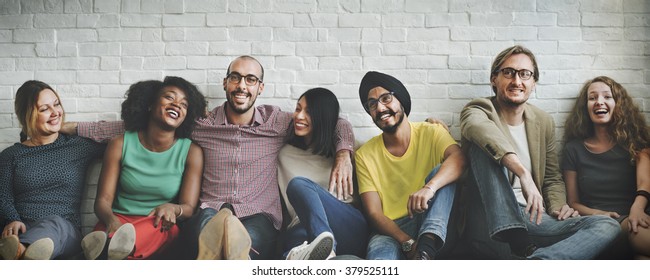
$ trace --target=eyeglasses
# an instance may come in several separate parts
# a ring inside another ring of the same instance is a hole
[[[229,83],[238,84],[241,82],[242,78],[246,79],[245,80],[246,85],[250,86],[254,86],[255,85],[259,82],[261,82],[261,80],[257,77],[256,76],[251,74],[244,76],[236,72],[231,72],[231,73],[227,75],[226,79],[227,79]]]
[[[510,79],[514,79],[516,73],[522,80],[528,80],[532,77],[534,73],[531,71],[526,69],[522,69],[518,70],[508,67],[509,68],[505,68],[495,71],[495,73],[501,72],[505,78]]]
[[[391,103],[393,99],[394,92],[389,92],[382,94],[377,98],[379,99],[370,99],[363,105],[367,112],[376,110],[377,108],[378,103],[380,103],[384,105]]]

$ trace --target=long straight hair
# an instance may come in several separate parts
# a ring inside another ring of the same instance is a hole
[[[64,122],[65,112],[58,93],[50,86],[42,81],[32,80],[28,80],[17,89],[14,105],[16,115],[21,126],[20,141],[22,142],[28,139],[26,137],[33,138],[35,134],[35,129],[37,120],[38,110],[37,104],[41,91],[48,89],[52,91],[60,102],[62,111],[63,111],[62,122]]]
[[[336,151],[335,134],[335,130],[339,115],[340,109],[339,103],[335,95],[330,90],[323,88],[312,88],[303,93],[298,100],[304,97],[307,105],[306,110],[311,119],[311,143],[306,143],[305,138],[300,136],[295,135],[292,128],[288,143],[302,149],[311,149],[313,154],[329,157],[333,157]]]

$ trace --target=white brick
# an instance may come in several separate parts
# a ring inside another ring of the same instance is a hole
[[[513,21],[513,13],[488,13],[483,12],[479,13],[470,13],[470,25],[478,27],[499,27],[510,26]]]
[[[12,123],[12,115],[10,114],[0,114],[0,128],[10,128],[13,126]]]
[[[186,57],[182,56],[166,56],[162,57],[144,57],[143,68],[145,70],[156,70],[160,69],[167,70],[177,70],[186,69],[188,64]]]
[[[363,69],[382,71],[387,70],[393,70],[404,69],[406,66],[406,61],[405,57],[401,56],[383,56],[381,57],[367,57],[363,59]]]
[[[188,81],[195,84],[202,84],[206,82],[206,75],[205,71],[201,70],[164,70],[162,74],[164,75],[162,76],[171,76],[182,77]]]
[[[130,57],[128,56],[124,57],[125,56],[121,57],[121,69],[124,70],[139,70],[143,69],[143,64],[144,58],[142,57],[138,57],[134,56]]]
[[[329,29],[329,36],[328,41],[333,42],[359,42],[361,39],[361,28],[335,28],[333,29]]]
[[[469,26],[469,19],[468,14],[464,13],[454,13],[444,14],[441,13],[437,14],[426,14],[425,27],[439,27],[460,26]]]
[[[165,28],[163,31],[163,40],[166,41],[184,41],[185,39],[185,29],[181,28]]]
[[[621,69],[628,70],[626,69],[646,70],[650,64],[650,58],[642,56],[620,56],[600,55],[595,58],[594,63],[592,67],[594,69],[614,70]]]
[[[450,85],[448,89],[449,93],[449,98],[454,99],[471,99],[488,96],[492,95],[492,91],[489,86],[481,85]]]
[[[612,55],[644,55],[644,45],[642,42],[620,41],[605,41],[601,43],[602,53]]]
[[[593,58],[590,56],[581,55],[583,56],[575,55],[537,55],[536,58],[538,62],[538,66],[540,67],[544,65],[543,69],[548,70],[576,69],[589,69],[593,62]]]
[[[56,44],[54,43],[37,43],[35,49],[36,53],[38,57],[56,57],[57,53],[56,48]]]
[[[32,71],[39,70],[53,70],[57,69],[57,62],[55,58],[18,58],[16,62],[16,66],[17,70],[28,70]]]
[[[624,26],[624,18],[622,14],[597,13],[582,13],[582,26],[609,27],[620,27]]]
[[[14,41],[19,43],[24,42],[30,43],[43,42],[54,42],[55,34],[54,30],[50,29],[14,29]]]
[[[382,29],[380,28],[363,28],[362,30],[361,37],[361,41],[364,42],[379,42],[381,39],[382,33]]]
[[[250,21],[250,15],[243,13],[218,13],[216,14],[207,14],[207,26],[231,27],[236,26],[242,27],[243,26],[248,26]]]
[[[140,0],[140,12],[143,13],[164,13],[165,11],[165,0]]]
[[[250,26],[269,27],[292,27],[293,23],[293,17],[291,14],[281,13],[271,13],[265,14],[255,16],[251,18],[250,22]]]
[[[337,0],[319,0],[317,4],[317,12],[337,12],[339,7],[339,1]]]
[[[209,55],[239,55],[247,53],[251,53],[251,42],[211,42],[209,48]]]
[[[121,66],[121,61],[119,57],[101,57],[100,60],[100,70],[119,70]]]
[[[3,43],[8,43],[12,42],[13,38],[13,34],[11,30],[0,30],[0,42]]]
[[[58,57],[73,57],[78,55],[78,51],[77,44],[75,43],[69,43],[61,42],[57,44],[57,53]]]
[[[275,0],[271,2],[273,6],[272,11],[281,12],[306,13],[312,13],[316,11],[316,5],[315,1],[309,0]]]
[[[295,14],[293,23],[294,27],[323,27],[328,28],[337,27],[339,21],[338,14]]]
[[[162,41],[162,30],[159,28],[145,28],[147,29],[142,29],[141,36],[142,34],[141,40],[144,42],[158,42]]]
[[[94,42],[98,41],[98,35],[95,29],[62,29],[57,31],[57,41],[60,42]]]
[[[228,32],[226,28],[186,28],[185,31],[186,32],[185,37],[187,41],[226,41],[228,38]]]
[[[493,2],[492,6],[492,10],[497,11],[506,12],[531,11],[536,11],[536,0],[523,0],[521,1],[511,1],[497,2]]]
[[[272,38],[272,28],[260,27],[233,27],[228,30],[229,35],[231,39],[238,41],[270,41]]]
[[[622,11],[623,3],[622,5],[623,0],[587,0],[589,1],[581,0],[580,5],[579,11],[584,12],[601,12],[606,11],[612,13],[618,13]]]
[[[98,39],[100,41],[141,41],[141,30],[133,28],[123,28],[125,29],[117,28],[101,28],[97,29]]]
[[[425,19],[424,14],[402,13],[393,13],[386,15],[382,16],[383,27],[424,27]]]
[[[99,112],[113,112],[120,111],[121,107],[121,100],[112,99],[96,98],[90,99],[78,99],[79,112],[94,112],[92,113]]]
[[[121,51],[120,44],[118,43],[83,43],[79,45],[79,56],[103,56],[120,55]]]
[[[67,13],[91,13],[92,11],[92,7],[93,1],[91,0],[64,0],[64,12]]]
[[[15,60],[10,58],[0,58],[0,71],[12,71],[16,70]],[[0,87],[0,94],[4,88],[2,87]],[[4,99],[2,98],[0,97],[0,99]]]
[[[165,13],[183,13],[185,10],[184,1],[182,0],[165,0],[164,3],[165,9]]]
[[[531,50],[535,55],[550,54],[558,54],[557,47],[558,42],[554,41],[515,41],[514,43],[524,46]],[[506,48],[505,46],[504,48],[490,55],[494,57],[502,50]]]
[[[63,0],[44,0],[44,9],[45,13],[62,14],[64,10],[64,4]]]
[[[560,12],[556,14],[558,15],[557,24],[559,26],[580,26],[581,22],[581,15],[580,13],[572,12]]]
[[[381,17],[376,14],[339,14],[339,27],[381,27]]]
[[[492,57],[484,56],[449,56],[448,62],[449,66],[449,69],[462,70],[478,70],[476,69],[485,70],[489,70],[492,62]]]
[[[404,42],[406,41],[407,31],[405,28],[385,28],[387,29],[382,29],[381,34],[382,38],[381,42]]]
[[[173,15],[167,14],[163,15],[162,22],[163,27],[201,27],[206,25],[206,16],[203,14],[193,14]]]
[[[126,0],[122,0],[121,11],[123,13],[140,13],[141,11],[141,1],[137,0],[133,1]]]
[[[623,10],[624,12],[637,13],[646,13],[650,12],[650,4],[649,6],[646,0],[625,0],[623,3]]]
[[[77,76],[78,82],[82,84],[102,84],[119,83],[119,71],[78,71]]]
[[[0,85],[9,85],[14,86],[23,84],[27,80],[33,80],[33,71],[12,71],[10,72],[0,72]],[[12,108],[8,110],[0,110],[2,112],[10,112],[14,110]]]
[[[624,22],[625,26],[650,26],[650,15],[646,14],[627,14],[625,15],[624,16]]]
[[[650,41],[650,29],[643,27],[631,27],[625,29],[625,39],[633,41]]]
[[[126,27],[158,27],[162,26],[162,15],[136,14],[125,14],[121,16],[121,26]]]
[[[94,12],[101,13],[118,13],[120,10],[120,0],[103,0],[101,1],[94,1]]]
[[[0,86],[0,99],[6,99],[4,100],[12,99],[14,95],[14,91],[13,91],[11,86]]]
[[[40,13],[44,13],[46,12],[43,0],[39,0],[35,1],[34,0],[28,1],[22,0],[20,4],[20,11],[16,11],[15,13],[31,13],[35,14]],[[4,5],[0,6],[0,10],[5,6],[10,3],[5,3]],[[16,3],[12,3],[10,5],[12,6]],[[14,1],[17,2],[19,1]]]
[[[338,43],[330,43],[324,42],[322,43],[303,42],[299,43],[296,43],[296,55],[301,56],[338,56],[340,51]]]
[[[460,42],[438,41],[432,41],[428,43],[428,53],[433,54],[440,54],[444,55],[445,54],[449,55],[458,54],[466,54],[470,52],[470,44],[466,42]]]
[[[130,85],[100,85],[99,88],[99,97],[106,98],[123,98],[129,86]]]
[[[4,129],[0,129],[0,143],[13,143],[18,142],[20,138],[19,137],[20,129],[18,128],[2,128]],[[13,104],[11,108],[10,110],[12,110]]]
[[[452,27],[450,30],[450,37],[452,41],[488,41],[493,40],[494,36],[495,36],[493,28],[485,27],[462,27],[456,28]]]
[[[32,26],[32,15],[10,15],[2,14],[4,15],[0,15],[0,28],[5,29],[27,28],[31,28]]]
[[[489,70],[474,70],[470,72],[471,79],[470,80],[471,85],[472,84],[478,84],[489,85],[490,83],[490,75]]]
[[[190,1],[185,1],[185,12],[195,12],[199,13],[210,12],[226,12],[226,1],[216,0],[194,0]]]
[[[449,2],[449,12],[479,12],[492,10],[492,5],[490,1],[480,0],[457,0]]]
[[[422,55],[421,55],[415,56],[407,56],[406,67],[408,69],[443,69],[447,67],[447,63],[448,61],[447,56]]]
[[[166,44],[165,54],[168,55],[207,55],[208,51],[209,43],[205,42],[171,42]]]
[[[470,75],[467,71],[455,70],[428,70],[428,77],[427,81],[430,83],[466,83],[470,82]]]
[[[556,25],[557,21],[557,14],[553,13],[536,13],[518,12],[514,12],[513,15],[513,19],[512,24],[516,26],[552,26]]]
[[[281,56],[276,58],[276,69],[295,70],[303,70],[304,68],[303,62],[302,58],[298,57],[290,56]]]
[[[448,28],[410,28],[406,31],[407,33],[406,41],[427,41],[448,40],[450,37],[450,32]]]
[[[536,40],[538,36],[537,28],[533,27],[494,27],[495,37],[496,40]]]
[[[624,36],[624,32],[627,32],[627,30],[624,31],[622,28],[614,28],[586,27],[582,29],[582,36],[583,40],[588,41],[602,41],[600,40],[606,41],[608,40],[613,41],[618,41],[622,40]]]
[[[119,83],[124,84],[132,84],[144,80],[160,80],[164,77],[161,71],[120,71],[118,79],[119,79]]]
[[[74,84],[70,85],[61,85],[57,86],[56,90],[62,97],[69,98],[89,98],[100,97],[99,90],[99,86],[95,85],[83,85]],[[67,106],[67,102],[65,105]]]
[[[316,71],[304,71],[298,72],[295,79],[301,83],[317,85],[322,86],[336,84],[338,80],[339,75],[337,71],[327,70],[320,70]]]
[[[253,42],[252,44],[250,53],[254,55],[295,55],[295,43],[291,42]]]
[[[34,16],[34,27],[39,28],[68,28],[76,26],[76,15],[64,15],[58,14],[54,15],[46,14],[39,14]]]
[[[576,96],[579,91],[581,87],[581,84],[567,84],[565,85],[549,85],[541,86],[536,88],[536,92],[535,94],[537,98],[542,99],[556,99],[561,98],[572,97]]]
[[[299,42],[310,42],[317,41],[317,30],[312,28],[273,28],[273,36],[274,40],[280,41]]]
[[[0,55],[4,57],[31,57],[35,56],[34,44],[0,44]]]
[[[539,99],[529,98],[529,103],[539,108],[548,113],[554,113],[558,111],[558,104],[557,100],[551,100]],[[557,119],[556,122],[556,126],[561,125],[565,122],[557,122]],[[557,138],[560,139],[562,138]]]
[[[187,69],[210,69],[221,68],[225,69],[229,64],[231,60],[226,57],[220,56],[189,56],[187,62]]]
[[[159,56],[164,55],[165,51],[165,44],[156,42],[147,42],[143,43],[137,42],[124,42],[126,43],[121,43],[122,47],[122,56]]]
[[[557,40],[576,41],[580,40],[582,35],[580,28],[568,27],[539,27],[538,31],[540,40]]]
[[[100,60],[96,57],[62,57],[57,59],[57,68],[63,70],[94,70],[99,69]]]
[[[578,11],[580,4],[578,0],[547,0],[543,1],[539,1],[537,4],[537,11],[546,12],[555,12],[574,11]]]
[[[440,12],[448,12],[448,1],[446,0],[435,1],[423,0],[405,0],[405,6],[404,10],[407,12],[423,13]]]
[[[362,59],[359,57],[324,57],[319,59],[319,69],[326,70],[348,70],[361,69],[362,65]]]
[[[85,14],[77,15],[77,27],[84,28],[99,28],[120,27],[120,19],[118,15],[112,14],[91,14],[87,15]]]
[[[361,11],[360,1],[356,0],[339,0],[339,6],[342,10],[344,12],[348,12],[352,13]]]
[[[339,45],[341,45],[341,55],[344,56],[361,56],[361,44],[356,42],[343,42]]]
[[[575,42],[564,42],[560,41],[558,44],[558,54],[597,54],[601,53],[601,42],[591,42],[587,41]]]
[[[402,56],[407,55],[422,55],[428,53],[428,48],[429,44],[426,42],[407,42],[401,43],[403,42],[393,43],[391,42],[383,44],[384,48],[384,55],[396,56],[398,55]]]
[[[414,90],[417,91],[423,91],[425,85],[427,81],[427,71],[419,69],[410,69],[406,70],[400,69],[384,71],[380,69],[375,69],[394,77],[401,81],[406,87],[410,91]]]

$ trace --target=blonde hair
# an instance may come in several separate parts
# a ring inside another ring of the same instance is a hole
[[[17,90],[14,105],[15,112],[21,126],[20,141],[23,142],[28,138],[34,138],[37,119],[38,109],[38,99],[42,91],[46,89],[51,90],[61,102],[59,95],[54,89],[44,82],[34,80],[27,81]],[[64,121],[65,113],[62,117],[62,122]],[[63,105],[61,103],[61,109],[65,112],[63,109]]]

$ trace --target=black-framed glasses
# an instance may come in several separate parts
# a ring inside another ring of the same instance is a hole
[[[251,74],[244,76],[237,72],[230,72],[232,73],[228,74],[226,78],[229,83],[238,84],[241,82],[242,78],[244,78],[246,85],[250,86],[254,86],[255,85],[259,82],[261,82],[261,79],[260,79],[254,75]]]
[[[392,102],[393,98],[394,92],[388,92],[382,94],[376,99],[373,98],[368,100],[364,103],[364,108],[368,111],[373,111],[377,109],[377,107],[378,103],[382,103],[380,104],[386,105]]]
[[[509,79],[513,79],[517,74],[522,80],[528,80],[533,76],[534,72],[526,69],[523,69],[517,70],[513,68],[507,67],[508,68],[503,68],[499,70],[495,71],[496,73],[501,72],[505,78]]]

